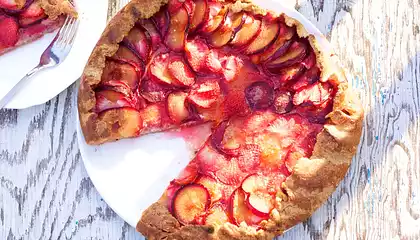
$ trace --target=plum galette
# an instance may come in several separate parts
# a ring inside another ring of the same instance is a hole
[[[84,71],[79,91],[78,104],[81,126],[86,142],[95,145],[124,138],[137,137],[148,133],[207,123],[213,123],[212,133],[177,179],[169,183],[161,198],[144,212],[137,225],[137,230],[150,239],[270,239],[309,217],[329,196],[344,176],[358,145],[362,127],[363,111],[357,98],[350,89],[334,55],[320,47],[315,37],[307,32],[302,24],[286,15],[268,11],[246,1],[178,0],[163,1],[149,0],[134,0],[121,10],[110,22],[96,46]]]
[[[31,42],[56,29],[63,23],[63,19],[60,15],[71,15],[75,17],[77,16],[75,9],[69,1],[65,0],[0,0],[0,55],[5,53],[21,45]]]

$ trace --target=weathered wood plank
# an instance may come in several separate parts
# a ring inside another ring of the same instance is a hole
[[[361,144],[347,176],[330,199],[306,222],[297,226],[278,239],[420,239],[420,131],[419,110],[420,102],[418,82],[420,75],[420,1],[414,0],[287,0],[288,5],[295,6],[329,38],[348,72],[349,80],[362,97],[366,108],[365,127]],[[0,239],[141,239],[135,230],[122,221],[106,204],[96,191],[83,166],[77,145],[75,128],[76,116],[76,84],[74,84],[47,104],[24,110],[0,110]],[[115,14],[127,1],[110,1],[109,16]]]

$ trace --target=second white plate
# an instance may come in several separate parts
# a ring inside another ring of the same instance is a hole
[[[108,0],[75,0],[80,19],[80,23],[74,44],[70,53],[64,62],[59,66],[37,73],[30,81],[6,106],[6,108],[22,109],[47,102],[69,86],[81,76],[84,67],[95,45],[103,31],[106,25],[108,6]],[[0,57],[0,98],[4,96],[25,74],[39,63],[40,56],[50,43],[55,36],[56,32],[44,36],[38,40],[29,44],[20,47]]]

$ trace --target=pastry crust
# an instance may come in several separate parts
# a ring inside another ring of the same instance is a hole
[[[261,224],[265,230],[256,230],[243,223],[239,226],[228,223],[217,227],[213,226],[193,225],[182,226],[172,215],[168,210],[166,204],[166,194],[157,202],[144,211],[143,215],[137,225],[137,230],[150,240],[163,239],[271,239],[293,226],[309,218],[316,209],[329,197],[346,174],[353,156],[356,152],[362,131],[363,111],[361,104],[348,85],[344,74],[338,64],[338,60],[330,51],[326,51],[320,47],[315,37],[307,32],[301,23],[284,15],[287,25],[296,26],[298,35],[302,37],[307,37],[317,57],[317,63],[322,72],[321,81],[331,80],[336,81],[338,88],[333,105],[333,110],[327,117],[327,121],[322,131],[318,134],[316,143],[311,157],[298,159],[292,173],[283,184],[288,195],[278,194],[276,199],[277,207],[272,211],[268,220],[264,220]],[[139,18],[148,18],[158,11],[161,6],[168,2],[164,0],[150,0],[146,1],[134,0],[121,10],[108,25],[93,52],[84,72],[81,83],[78,100],[80,122],[87,144],[97,144],[118,138],[94,111],[96,101],[93,89],[100,81],[106,58],[111,56],[118,50],[118,44],[128,33]],[[267,11],[245,1],[235,3],[232,8],[238,11],[245,10],[264,15]]]

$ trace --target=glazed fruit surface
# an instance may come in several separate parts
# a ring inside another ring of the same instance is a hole
[[[54,25],[53,21],[49,20],[43,9],[41,7],[39,1],[29,0],[0,0],[0,54],[5,49],[13,47],[22,39],[32,39],[36,35],[46,31],[46,30]],[[59,22],[59,19],[55,20]]]
[[[275,17],[270,14],[263,16],[244,11],[234,12],[228,3],[200,0],[180,2],[173,0],[150,19],[141,19],[121,42],[115,55],[107,59],[100,84],[95,88],[96,98],[96,111],[103,120],[111,110],[123,112],[130,120],[118,130],[122,136],[135,136],[154,129],[164,130],[189,123],[198,124],[211,121],[216,125],[211,136],[178,178],[172,181],[166,192],[168,210],[183,224],[221,224],[228,221],[234,224],[245,222],[250,226],[261,228],[260,222],[269,218],[270,211],[279,203],[275,199],[287,195],[281,185],[292,172],[295,161],[303,157],[310,157],[318,134],[322,130],[326,117],[331,110],[337,87],[333,81],[320,81],[321,71],[314,52],[307,39],[298,37],[295,29],[287,26],[282,17]]]

